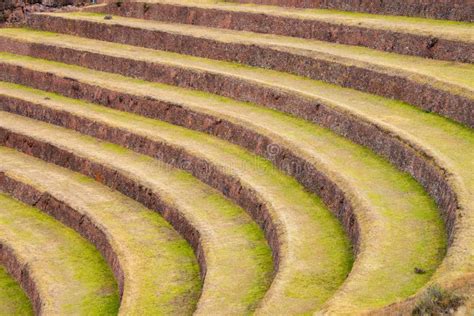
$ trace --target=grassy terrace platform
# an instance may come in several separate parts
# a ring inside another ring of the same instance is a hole
[[[0,151],[2,173],[9,178],[11,190],[18,193],[27,187],[38,195],[45,196],[49,195],[64,206],[53,205],[41,210],[49,213],[80,233],[100,250],[113,270],[123,297],[120,307],[120,313],[124,315],[134,315],[154,313],[167,314],[190,314],[195,308],[200,292],[199,268],[191,248],[158,214],[94,181],[84,176],[14,151],[3,147]]]
[[[200,129],[237,143],[240,141],[231,134],[213,129],[208,117],[246,127],[262,135],[267,135],[283,148],[287,147],[304,157],[311,157],[316,154],[310,148],[319,148],[313,144],[320,143],[321,133],[314,125],[252,104],[238,102],[213,95],[160,84],[146,82],[120,76],[52,62],[41,61],[23,57],[4,55],[0,63],[10,63],[15,67],[21,67],[32,72],[18,72],[26,78],[35,78],[38,87],[64,93],[71,90],[66,87],[61,88],[61,78],[69,78],[84,85],[83,90],[90,93],[77,92],[87,99],[94,100],[92,95],[100,96],[97,100],[109,106],[153,116],[192,128]],[[446,172],[447,181],[455,190],[459,200],[461,220],[448,256],[437,274],[438,280],[456,279],[465,272],[472,271],[473,247],[467,247],[463,245],[474,245],[469,227],[473,222],[472,212],[474,184],[472,174],[464,172],[474,168],[474,135],[469,129],[432,114],[425,113],[407,105],[354,92],[369,101],[365,107],[359,107],[359,111],[370,117],[381,121],[394,133],[409,143],[422,155],[426,155],[426,159]],[[119,98],[126,100],[135,97],[135,106],[131,109],[125,105],[127,101],[116,103]],[[200,124],[199,114],[205,116],[208,123]],[[410,169],[414,174],[423,177],[417,169]],[[319,134],[316,141],[309,131]],[[175,115],[170,108],[178,108]],[[339,93],[341,99],[348,94]],[[168,108],[167,112],[160,111],[163,107]],[[16,58],[14,62],[9,58]],[[339,89],[343,92],[348,89]],[[342,157],[350,155],[345,153]],[[55,82],[51,84],[47,80]],[[332,157],[326,160],[336,159]]]
[[[338,305],[346,301],[358,301],[360,305],[350,308],[371,308],[384,305],[398,297],[405,297],[413,293],[428,280],[429,275],[419,276],[413,273],[414,265],[432,266],[431,271],[435,269],[443,254],[439,247],[443,247],[443,229],[434,206],[408,177],[397,173],[392,167],[371,155],[367,150],[360,149],[339,137],[306,123],[293,119],[297,125],[288,125],[296,134],[285,142],[292,150],[296,150],[317,166],[325,166],[334,178],[341,178],[342,183],[347,182],[346,190],[355,191],[353,203],[363,203],[358,210],[360,219],[364,222],[361,228],[362,255],[343,291],[340,295],[346,299],[339,299]],[[45,112],[41,107],[69,113],[107,126],[111,126],[161,142],[166,141],[191,151],[195,155],[204,156],[206,160],[231,173],[236,171],[243,178],[249,167],[242,169],[243,163],[236,160],[236,152],[227,145],[194,133],[151,120],[68,99],[62,99],[53,95],[38,95],[42,92],[7,85],[2,90],[2,94],[34,103],[39,112]],[[370,281],[377,285],[380,280],[392,285],[399,281],[414,287],[389,286],[384,291],[370,287]],[[432,257],[427,261],[418,257],[419,249],[431,248],[434,243],[440,245],[433,248]],[[269,185],[255,179],[246,181],[254,188],[263,187],[270,189]],[[425,232],[422,239],[410,233],[419,224]],[[391,267],[367,270],[368,266],[379,266],[388,261]],[[279,126],[292,123],[289,117],[283,120],[273,121]],[[355,291],[350,289],[360,287],[360,282],[365,284],[366,291]],[[403,217],[391,213],[391,208],[399,213],[401,209],[406,210]],[[279,200],[277,193],[267,198],[274,203]],[[223,165],[219,165],[221,160],[233,166],[234,171]],[[229,147],[225,151],[235,154],[232,156],[215,149]],[[288,220],[282,223],[291,235]],[[270,169],[260,162],[258,168],[265,170]],[[263,125],[271,126],[272,121],[261,121]],[[67,118],[58,124],[69,126]],[[408,261],[399,260],[402,251]],[[314,150],[303,149],[312,143]],[[368,253],[380,253],[380,256],[367,256]],[[351,166],[344,157],[352,157]],[[280,116],[275,112],[272,116],[276,119]],[[408,231],[402,232],[400,227],[406,227]],[[413,249],[413,257],[409,257],[410,249]],[[383,232],[375,227],[386,227]],[[302,204],[302,198],[298,197],[298,204]],[[372,277],[366,278],[370,270]],[[407,241],[398,240],[403,236]],[[16,111],[23,112],[18,106]],[[406,247],[407,243],[415,247]],[[50,117],[59,115],[46,114]],[[265,196],[266,192],[258,189]],[[292,247],[291,238],[288,245]],[[372,244],[369,240],[378,241]],[[283,137],[274,135],[276,139]],[[363,197],[363,202],[357,199]],[[392,252],[386,249],[391,248]]]
[[[7,247],[10,251],[8,257],[16,259],[17,265],[11,265],[11,274],[22,281],[33,302],[36,312],[48,314],[113,314],[117,312],[119,303],[118,291],[112,273],[97,250],[84,239],[71,229],[65,227],[61,224],[40,211],[17,201],[2,193],[0,197],[0,216],[2,255]],[[4,167],[2,162],[1,171]]]

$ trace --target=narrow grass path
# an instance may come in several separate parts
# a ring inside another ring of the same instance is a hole
[[[433,202],[415,181],[369,151],[310,123],[273,111],[243,103],[240,109],[230,101],[214,107],[224,109],[237,120],[283,144],[329,174],[352,195],[352,202],[358,206],[358,218],[361,222],[361,254],[347,282],[336,295],[338,308],[356,309],[361,310],[380,307],[413,294],[428,281],[444,255],[444,234],[442,221]],[[264,160],[256,160],[258,168],[252,169],[251,158],[241,159],[246,156],[242,151],[214,138],[165,123],[131,114],[10,84],[1,84],[0,93],[36,104],[40,112],[43,107],[85,118],[97,123],[115,127],[160,142],[170,143],[188,150],[247,182],[276,206],[285,211],[276,218],[283,218],[292,211],[305,206],[303,195],[289,192],[293,185],[282,177],[276,178],[274,173],[270,174],[264,170],[272,170]],[[291,224],[292,216],[283,221],[290,237],[294,234],[287,246],[292,247],[296,238],[302,238],[304,230],[298,229],[305,218],[301,217],[299,225]],[[301,251],[301,255],[308,254],[312,248],[299,246],[293,252]],[[415,274],[413,269],[420,266],[429,273],[423,275]],[[327,249],[335,246],[333,236],[327,243]],[[293,281],[288,288],[298,288]],[[420,249],[424,250],[424,257],[419,256]],[[319,257],[324,252],[313,251]],[[322,247],[316,243],[311,247]],[[271,182],[280,184],[281,189]],[[308,285],[300,284],[302,289]]]
[[[41,299],[41,313],[52,315],[116,315],[119,305],[119,299],[116,285],[112,273],[103,259],[95,248],[71,229],[64,226],[40,211],[17,201],[4,194],[0,194],[0,239],[0,243],[13,250],[20,264],[28,266],[30,276],[34,283]]]
[[[123,315],[175,314],[190,315],[194,310],[200,294],[200,285],[199,268],[191,247],[157,213],[145,208],[140,204],[84,176],[6,148],[0,147],[1,170],[8,177],[22,184],[26,184],[42,194],[48,194],[73,209],[75,213],[71,218],[78,218],[79,223],[70,224],[85,227],[81,223],[92,222],[105,236],[106,240],[102,240],[99,233],[90,233],[89,239],[105,253],[114,252],[115,256],[108,259],[124,291],[119,312]],[[65,214],[57,215],[66,218]],[[107,242],[108,246],[103,246]]]
[[[30,316],[34,315],[31,303],[25,293],[17,282],[9,275],[4,267],[0,265],[0,315],[5,315]]]
[[[251,312],[263,296],[271,282],[272,266],[270,250],[260,229],[242,209],[229,202],[214,190],[204,185],[187,173],[175,170],[150,157],[140,155],[113,144],[101,142],[95,139],[67,130],[43,123],[2,112],[0,116],[4,128],[55,145],[89,161],[88,165],[94,162],[116,171],[127,178],[130,183],[115,183],[121,188],[127,188],[127,194],[134,195],[130,188],[131,183],[147,188],[148,195],[158,194],[164,204],[180,211],[198,232],[207,268],[201,297],[198,303],[196,314],[210,315],[214,313],[241,314]],[[162,211],[169,215],[170,207]],[[105,179],[108,184],[115,179]],[[97,179],[103,181],[100,175],[96,175]]]

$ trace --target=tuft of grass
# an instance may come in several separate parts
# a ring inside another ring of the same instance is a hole
[[[451,315],[463,304],[464,298],[450,291],[443,289],[436,285],[435,285],[428,288],[421,299],[418,303],[415,308],[412,312],[412,315],[420,316],[431,315]]]

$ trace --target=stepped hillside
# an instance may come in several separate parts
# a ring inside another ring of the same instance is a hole
[[[312,0],[118,0],[84,5],[84,1],[10,2],[0,8],[5,17],[21,7],[20,19],[10,18],[0,28],[0,315],[474,315],[474,6],[472,1],[398,0],[394,1]]]

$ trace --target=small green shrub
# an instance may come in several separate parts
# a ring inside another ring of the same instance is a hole
[[[422,298],[418,303],[415,309],[413,310],[412,315],[420,316],[433,315],[450,315],[454,313],[462,304],[463,298],[449,291],[443,289],[438,286],[433,286],[428,288]]]

